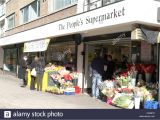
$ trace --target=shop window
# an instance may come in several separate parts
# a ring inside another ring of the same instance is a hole
[[[39,17],[40,15],[40,2],[41,1],[37,0],[35,1],[29,5],[25,7],[22,9],[21,10],[21,24],[31,21]]]
[[[51,63],[60,65],[65,66],[69,66],[73,69],[71,70],[75,70],[76,64],[76,55],[75,48],[75,44],[67,44],[66,46],[66,42],[65,44],[50,45],[47,51],[47,55],[46,59],[47,63]]]
[[[4,70],[12,72],[16,72],[17,66],[17,49],[15,48],[11,49],[4,49]]]
[[[11,29],[15,27],[15,14],[13,14],[8,17],[7,18],[8,25],[8,29]]]
[[[77,3],[77,0],[53,0],[53,11],[55,11],[65,8],[69,6]]]
[[[113,3],[118,2],[123,0],[103,0],[103,6]]]
[[[6,0],[6,2],[12,1],[10,0]]]

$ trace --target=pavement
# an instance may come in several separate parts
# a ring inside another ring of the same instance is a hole
[[[27,87],[24,88],[20,87],[20,83],[23,82],[14,76],[6,74],[3,74],[1,71],[0,73],[0,108],[3,109],[119,109],[115,107],[107,104],[106,103],[101,101],[102,100],[95,99],[86,94],[72,95],[57,95],[50,93],[31,90]]]

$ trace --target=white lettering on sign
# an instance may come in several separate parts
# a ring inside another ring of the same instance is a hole
[[[125,16],[125,9],[123,6],[122,8],[118,10],[114,9],[112,10],[114,11],[108,12],[108,13],[92,17],[88,16],[87,16],[84,18],[77,19],[76,21],[69,21],[62,24],[57,25],[59,26],[59,30],[63,30],[68,29],[66,30],[70,29],[74,29],[80,26],[81,26],[89,24],[93,24],[91,25],[97,24],[95,23],[101,24],[105,21],[111,19],[117,18],[120,17]]]

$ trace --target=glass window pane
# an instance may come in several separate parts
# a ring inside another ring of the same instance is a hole
[[[14,72],[16,72],[17,62],[17,49],[15,48],[11,49],[5,49],[4,52],[4,70]]]
[[[15,25],[15,15],[14,14],[12,15],[7,18],[8,24],[8,29],[10,29],[14,27]]]
[[[68,6],[76,3],[78,1],[76,0],[54,0],[53,5],[54,3],[53,7],[54,5],[54,10],[57,10],[62,9]]]
[[[40,2],[41,1],[37,0],[36,1],[31,4],[32,5],[27,6],[23,9],[21,10],[22,12],[22,23],[25,23],[35,19],[38,18],[40,11]]]
[[[24,7],[26,8],[22,9],[22,22],[24,23],[28,22],[29,18],[28,16],[29,14],[29,8],[28,7]]]
[[[36,19],[38,16],[38,11],[37,7],[38,9],[37,2],[38,1],[34,2],[33,2],[30,7],[30,20]]]

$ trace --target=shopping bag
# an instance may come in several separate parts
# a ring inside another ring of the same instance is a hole
[[[33,68],[31,72],[31,76],[37,77],[36,76],[37,74],[35,68]]]

